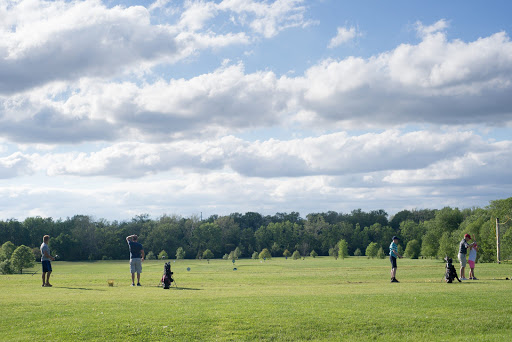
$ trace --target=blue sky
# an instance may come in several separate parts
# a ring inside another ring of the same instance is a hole
[[[264,214],[298,211],[304,216],[311,212],[385,209],[390,215],[404,209],[486,206],[491,200],[509,197],[512,189],[509,173],[512,162],[512,53],[510,1],[493,1],[491,5],[478,1],[409,1],[259,0],[56,1],[0,1],[0,219],[36,216],[63,218],[77,214],[122,221],[139,214],[218,215],[255,210]]]

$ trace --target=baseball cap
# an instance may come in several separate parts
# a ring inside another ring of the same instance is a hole
[[[471,236],[469,234],[465,234],[464,237],[465,238],[471,239]]]
[[[397,236],[393,236],[392,240],[396,240],[394,239],[400,240]]]

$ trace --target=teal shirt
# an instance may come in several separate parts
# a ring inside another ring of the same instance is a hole
[[[395,257],[396,259],[397,255],[397,251],[398,245],[393,242],[392,242],[389,247],[389,255]]]

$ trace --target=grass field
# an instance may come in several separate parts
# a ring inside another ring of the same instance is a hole
[[[324,257],[299,260],[277,258],[264,262],[246,259],[237,261],[234,272],[232,261],[216,260],[209,261],[183,260],[171,263],[179,289],[164,290],[157,286],[163,270],[163,261],[147,261],[143,264],[142,287],[131,287],[128,261],[83,262],[53,262],[52,288],[41,288],[40,264],[33,269],[37,274],[0,276],[0,299],[3,315],[0,325],[0,339],[7,341],[77,341],[86,340],[109,341],[193,341],[333,341],[396,340],[403,341],[510,341],[512,337],[512,282],[504,279],[512,276],[512,265],[477,264],[476,274],[481,280],[450,284],[443,283],[444,264],[439,260],[399,260],[397,277],[402,283],[389,284],[389,260],[353,258],[342,260]],[[115,279],[114,288],[107,285],[108,279]]]

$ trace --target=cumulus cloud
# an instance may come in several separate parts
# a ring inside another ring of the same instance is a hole
[[[328,46],[330,48],[334,48],[348,42],[361,35],[361,33],[357,32],[357,31],[355,27],[351,26],[350,28],[342,27],[338,27],[336,36],[332,38]]]
[[[20,176],[29,175],[34,172],[34,168],[31,161],[32,157],[29,155],[25,155],[20,152],[17,152],[5,157],[0,157],[0,179],[4,179],[13,178]]]
[[[499,159],[504,171],[511,163],[510,142],[493,143],[485,141],[471,131],[441,133],[422,131],[404,133],[394,130],[378,133],[370,133],[352,137],[344,132],[284,141],[273,139],[252,142],[229,136],[214,140],[192,141],[179,141],[167,143],[152,143],[128,142],[111,145],[95,152],[49,153],[18,156],[36,165],[50,176],[68,175],[75,176],[104,176],[120,178],[139,178],[171,172],[176,173],[200,172],[205,174],[223,172],[235,173],[245,177],[270,178],[296,178],[312,176],[326,176],[347,177],[364,186],[377,186],[385,183],[402,184],[415,184],[420,181],[464,179],[491,172],[485,168],[495,159]]]

